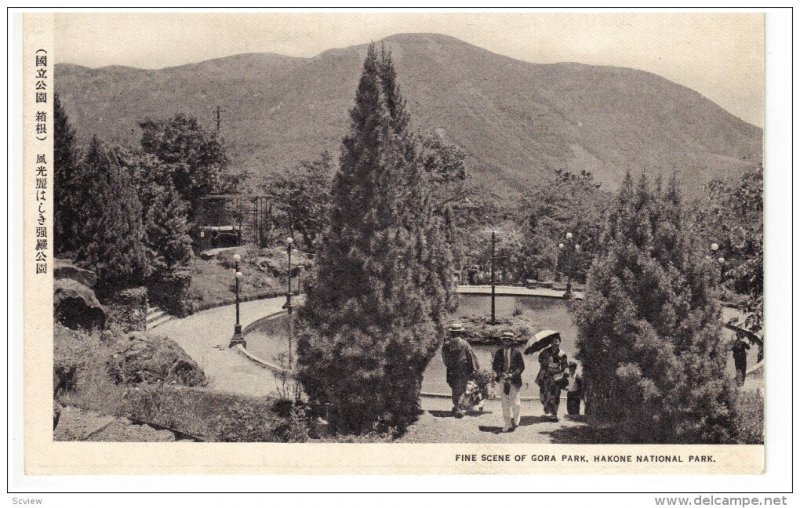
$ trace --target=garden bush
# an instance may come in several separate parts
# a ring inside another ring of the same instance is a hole
[[[159,306],[168,313],[178,317],[185,317],[194,313],[197,309],[197,304],[192,299],[190,289],[192,282],[192,273],[188,269],[165,273],[157,279],[151,279],[148,284],[148,293],[152,303]]]
[[[521,315],[496,317],[494,325],[490,323],[488,316],[462,316],[457,319],[465,326],[465,332],[464,337],[468,342],[476,344],[500,344],[500,334],[505,330],[511,330],[515,333],[517,345],[525,344],[530,337],[539,330],[540,326],[537,322],[527,316]]]
[[[148,297],[146,288],[142,287],[136,287],[119,290],[107,291],[101,294],[101,299],[108,311],[109,317],[109,325],[113,324],[119,326],[124,332],[137,331],[144,331],[146,327],[146,322],[148,303]]]
[[[592,421],[602,424],[614,422],[618,442],[669,443],[723,443],[735,440],[733,413],[734,388],[726,373],[729,345],[721,333],[721,317],[717,289],[718,268],[712,260],[704,260],[703,248],[685,224],[680,195],[674,178],[666,191],[660,185],[653,189],[644,174],[636,188],[627,174],[609,217],[603,239],[603,250],[590,269],[585,300],[578,309],[579,354],[587,387],[587,413]]]
[[[749,444],[764,444],[764,399],[759,391],[744,391],[739,393],[736,403],[735,415],[736,427],[736,435],[739,442]]]

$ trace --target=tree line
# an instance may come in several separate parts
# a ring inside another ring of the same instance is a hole
[[[192,244],[189,232],[200,206],[200,198],[207,194],[236,188],[240,178],[227,173],[228,157],[224,145],[215,133],[203,129],[194,118],[179,114],[167,120],[144,119],[139,125],[142,131],[141,145],[133,149],[104,143],[95,134],[86,148],[77,147],[75,132],[57,94],[54,99],[55,241],[54,248],[57,255],[71,258],[97,272],[100,287],[130,287],[144,284],[151,277],[160,277],[187,264],[192,256]]]

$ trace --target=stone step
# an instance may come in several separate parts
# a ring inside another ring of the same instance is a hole
[[[166,314],[166,312],[160,309],[156,310],[157,311],[147,313],[146,318],[148,322],[152,321],[160,317],[165,314]]]
[[[145,327],[149,330],[161,325],[174,318],[169,314],[164,313],[152,321],[148,320]]]
[[[155,306],[151,307],[148,307],[147,309],[147,313],[148,315],[162,309],[159,308],[161,307]]]

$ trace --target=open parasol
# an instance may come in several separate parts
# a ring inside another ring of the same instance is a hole
[[[524,354],[533,354],[549,346],[554,338],[560,338],[560,332],[552,330],[544,330],[537,333],[528,340],[524,349]]]

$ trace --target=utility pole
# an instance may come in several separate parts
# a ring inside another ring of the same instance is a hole
[[[219,105],[218,105],[215,110],[216,126],[216,132],[218,136],[219,136],[221,128],[221,111],[222,111]]]

